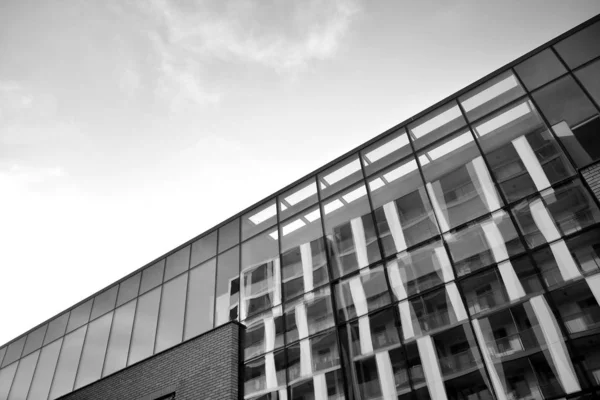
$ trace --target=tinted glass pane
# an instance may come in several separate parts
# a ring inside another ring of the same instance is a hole
[[[295,214],[300,211],[316,203],[317,201],[317,185],[314,177],[313,177],[279,196],[279,206],[280,218],[283,219]]]
[[[600,325],[600,307],[599,302],[594,294],[597,290],[597,284],[598,280],[596,276],[596,279],[582,280],[574,284],[562,287],[551,292],[550,296],[555,304],[558,312],[557,318],[561,320],[566,328],[569,334],[573,336],[580,336],[584,333],[597,333],[597,329]]]
[[[411,150],[408,137],[405,128],[401,128],[395,132],[374,143],[361,152],[365,170],[365,173],[368,175],[379,170],[384,167],[410,154]]]
[[[102,376],[106,376],[125,367],[126,365],[136,307],[136,302],[135,300],[116,309],[110,335],[109,344],[107,352],[106,359]]]
[[[139,297],[136,313],[128,363],[130,365],[148,357],[153,354],[160,300],[161,288],[159,287],[144,295]]]
[[[578,166],[584,166],[595,160],[600,158],[600,143],[597,134],[600,124],[597,111],[591,102],[576,83],[570,76],[566,76],[537,91],[533,95],[540,109],[552,126],[555,133],[563,143],[572,158]]]
[[[566,63],[572,69],[596,57],[600,56],[600,46],[597,45],[600,43],[600,22],[596,22],[596,23],[578,32],[558,43],[555,48]]]
[[[117,285],[100,294],[95,297],[92,310],[90,319],[92,320],[114,309],[116,300],[117,299],[118,285]]]
[[[89,320],[92,304],[92,300],[88,300],[88,301],[75,308],[71,310],[71,313],[67,327],[67,333],[68,333],[81,326],[88,322]]]
[[[585,274],[590,274],[600,272],[600,228],[598,228],[567,240],[567,245],[574,260],[580,271]]]
[[[244,361],[249,360],[274,349],[283,348],[284,340],[283,317],[281,307],[280,306],[245,321],[246,328],[243,335]]]
[[[501,207],[503,202],[498,195],[490,174],[469,130],[466,130],[450,137],[439,144],[420,153],[419,157],[430,198],[441,229],[445,231]]]
[[[361,273],[345,280],[335,286],[338,311],[338,318],[343,321],[357,317],[385,306],[390,303],[390,297],[384,271],[383,266],[379,266],[374,268],[361,270]]]
[[[530,91],[535,89],[567,72],[567,70],[554,54],[551,49],[547,49],[531,57],[514,68],[524,84]]]
[[[190,246],[188,246],[167,257],[164,278],[165,282],[166,281],[182,273],[188,269],[190,261]]]
[[[530,194],[547,188],[553,184],[574,174],[574,170],[551,133],[546,127],[530,101],[524,101],[508,108],[475,125],[475,132],[495,178],[508,201],[515,201]]]
[[[460,282],[460,287],[465,296],[466,304],[470,314],[474,315],[492,310],[506,304],[510,301],[505,284],[500,273],[497,269],[493,268],[478,274],[473,275],[467,279]],[[508,290],[515,291],[517,283],[513,281],[506,282],[516,286]]]
[[[191,264],[190,266],[193,267],[215,256],[217,252],[217,230],[211,233],[194,242],[192,245]]]
[[[304,340],[291,346],[286,349],[288,364],[288,379],[291,381],[296,381],[300,378],[306,378],[317,374],[322,371],[334,369],[340,365],[340,359],[339,350],[337,344],[337,336],[334,330],[332,332],[324,334]]]
[[[14,362],[14,364],[0,370],[0,399],[7,399],[13,379],[15,375],[17,368],[18,364]]]
[[[364,185],[359,185],[345,191],[326,202],[323,207],[327,242],[333,254],[332,269],[334,276],[338,277],[367,266],[381,258],[375,227],[370,211],[366,188]]]
[[[73,390],[74,382],[86,332],[87,326],[84,326],[79,329],[65,336],[52,385],[50,393],[49,399],[55,399]]]
[[[183,337],[183,330],[185,307],[188,274],[184,274],[164,284],[160,309],[160,317],[159,321],[156,341],[155,352],[159,352],[171,347],[181,342]]]
[[[375,218],[386,256],[399,252],[430,238],[439,233],[431,205],[415,159],[412,157],[387,169],[381,173],[370,178],[369,183]]]
[[[220,228],[219,227],[218,240],[219,241],[218,248],[219,252],[226,250],[235,245],[239,243],[240,238],[239,228],[240,230],[239,219],[237,219],[232,221]]]
[[[6,347],[2,347],[4,348],[0,348],[0,364],[2,363],[4,355],[5,355],[6,351]]]
[[[600,104],[600,60],[599,60],[575,72],[576,75],[583,85],[588,92],[596,102],[598,104]]]
[[[88,384],[98,379],[100,379],[109,337],[113,315],[112,312],[91,322],[88,326],[88,330],[82,354],[76,381],[75,385],[75,389]]]
[[[154,288],[159,285],[163,282],[164,268],[165,264],[165,260],[163,259],[143,270],[142,275],[140,291],[141,295],[149,290]]]
[[[137,296],[139,291],[141,274],[139,273],[132,276],[119,284],[119,292],[116,306],[119,306],[131,300]]]
[[[286,341],[288,344],[298,340],[303,339],[330,328],[334,326],[334,317],[330,291],[329,286],[323,288],[307,294],[285,304],[285,317]]]
[[[32,332],[28,334],[27,338],[23,352],[23,355],[27,355],[41,347],[48,325],[43,325]],[[0,352],[0,361],[2,360],[1,351]]]
[[[185,326],[185,340],[209,330],[213,327],[215,277],[216,267],[216,258],[211,260],[195,268],[190,271],[189,284],[187,300],[187,308]]]
[[[23,350],[26,339],[26,336],[25,336],[11,343],[7,346],[7,350],[4,359],[2,363],[2,367],[6,366],[20,358]]]
[[[262,398],[260,396],[250,397],[253,394],[259,394],[274,391],[281,389],[285,390],[286,380],[286,374],[285,351],[278,351],[280,352],[271,353],[259,358],[244,365],[244,392],[245,396],[254,399]]]
[[[216,290],[216,299],[215,326],[218,326],[230,320],[234,320],[238,318],[240,275],[240,259],[239,246],[219,255],[217,262],[218,266]]]
[[[69,317],[69,312],[68,312],[56,318],[49,323],[48,328],[46,335],[44,339],[44,345],[49,343],[58,338],[64,335]]]
[[[466,122],[458,106],[454,101],[441,107],[418,120],[409,126],[409,132],[415,149],[419,149],[449,134],[466,125]]]
[[[321,198],[324,199],[334,193],[362,179],[363,177],[361,166],[357,155],[349,157],[318,175],[319,189],[321,193]]]
[[[25,399],[32,381],[33,375],[40,352],[41,351],[37,351],[22,359],[19,364],[8,399],[11,400],[18,400]]]
[[[241,217],[242,225],[242,241],[276,224],[277,220],[277,212],[275,200],[271,200]]]
[[[49,392],[62,343],[62,338],[42,348],[38,362],[34,378],[30,388],[28,398],[29,400],[46,399]]]
[[[525,94],[524,90],[521,86],[516,77],[509,70],[483,84],[458,99],[466,113],[467,117],[470,121],[476,120],[517,98]]]

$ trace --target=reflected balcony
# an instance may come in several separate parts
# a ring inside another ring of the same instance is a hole
[[[441,370],[444,376],[446,376],[468,371],[474,368],[477,368],[479,361],[479,357],[474,356],[474,350],[469,349],[465,351],[440,358],[440,364]]]
[[[540,383],[539,390],[545,398],[552,398],[564,394],[564,390],[558,380],[553,378],[544,383]]]
[[[492,342],[486,344],[489,352],[492,357],[499,358],[509,356],[522,351],[529,350],[534,350],[539,348],[539,344],[537,339],[535,330],[540,328],[536,327],[534,328],[530,328],[508,336],[497,339]]]
[[[476,271],[484,267],[495,263],[495,260],[491,251],[489,249],[459,261],[455,263],[457,270],[458,276],[463,276]]]
[[[470,296],[468,293],[467,295],[467,303],[469,310],[471,314],[475,314],[487,311],[506,303],[509,301],[508,297],[504,291],[500,290],[490,291],[479,295]]]
[[[565,316],[563,318],[564,323],[569,333],[573,334],[582,332],[593,329],[600,328],[600,307],[590,307],[584,309],[580,312]]]
[[[451,324],[450,316],[447,310],[445,310],[436,312],[422,315],[413,320],[413,325],[417,324],[424,331],[430,331],[436,329],[445,327]]]
[[[425,383],[425,378],[423,368],[421,364],[418,364],[413,366],[409,368],[410,377],[412,381],[413,386],[417,386]]]

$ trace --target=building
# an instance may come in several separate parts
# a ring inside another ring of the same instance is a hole
[[[596,17],[395,127],[178,248],[0,348],[0,399],[239,399],[453,399],[600,399],[600,16]]]

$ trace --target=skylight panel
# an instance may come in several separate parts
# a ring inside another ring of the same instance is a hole
[[[487,121],[476,127],[476,133],[481,137],[489,133],[494,131],[499,128],[506,125],[511,122],[531,112],[531,108],[527,102],[525,102]]]
[[[369,186],[371,191],[373,192],[382,187],[385,185],[384,181],[379,177],[369,182]]]
[[[471,97],[461,102],[461,103],[466,111],[469,111],[498,97],[519,85],[515,77],[511,74],[506,78],[499,82],[491,86]]]
[[[353,201],[366,195],[366,190],[365,186],[360,186],[360,187],[342,196],[343,200],[344,200],[348,203],[350,203]]]
[[[418,138],[422,137],[436,129],[462,116],[458,106],[455,106],[421,124],[410,129],[417,139]]]
[[[382,176],[389,182],[393,181],[400,178],[417,169],[417,165],[415,160],[412,160],[390,171]]]
[[[365,159],[370,163],[376,162],[378,160],[407,145],[409,144],[408,136],[405,134],[403,134],[393,139],[373,150],[365,154]]]
[[[328,185],[332,185],[360,170],[360,163],[358,159],[355,160],[341,167],[320,179],[324,180]]]
[[[343,203],[338,199],[336,199],[332,201],[326,204],[325,203],[324,210],[325,214],[328,214],[342,207],[343,207]]]
[[[313,211],[305,215],[305,217],[309,222],[313,222],[316,220],[320,218],[320,213],[318,208]]]
[[[473,138],[469,130],[459,136],[427,152],[428,156],[432,159],[435,160],[451,152],[460,148],[473,141]]]
[[[312,183],[301,189],[291,194],[284,199],[287,203],[293,206],[306,199],[316,194],[317,190],[316,185],[313,181]]]
[[[282,232],[283,236],[285,236],[290,233],[299,229],[302,227],[306,226],[306,223],[299,218],[288,224],[284,226],[283,225]]]
[[[248,218],[253,224],[258,225],[276,215],[276,208],[275,204],[272,205],[264,209],[249,217]]]

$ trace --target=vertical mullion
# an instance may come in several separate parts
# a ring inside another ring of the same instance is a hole
[[[212,327],[215,328],[217,327],[217,291],[219,272],[219,261],[218,263],[219,255],[219,236],[220,238],[219,229],[215,230],[217,238],[216,242],[215,263],[215,274],[213,296],[213,322]],[[229,304],[231,299],[230,288],[227,296],[229,297],[228,302],[228,309],[231,305]],[[188,281],[188,297],[189,295],[189,279]],[[184,333],[185,335],[185,328]]]
[[[62,339],[56,362],[52,376],[51,381],[50,388],[49,386],[48,392],[47,399],[50,399],[50,395],[55,381],[57,369],[58,369],[60,360],[61,359],[62,351],[66,335],[65,335],[58,339]]]
[[[188,260],[187,277],[186,281],[185,298],[183,304],[183,322],[181,338],[182,343],[185,339],[185,334],[187,322],[187,308],[189,296],[189,291],[191,272],[191,268],[192,248],[194,243],[190,243],[189,248],[190,248]],[[215,277],[216,275],[216,266],[215,267]],[[165,270],[166,268],[166,260],[165,262]],[[216,259],[214,263],[216,264]],[[157,327],[158,329],[158,324]]]
[[[166,274],[167,266],[167,258],[165,257],[164,259],[163,274],[161,282],[162,283],[158,286],[160,289],[158,308],[156,324],[154,341],[153,350],[151,355],[154,355],[156,352],[156,348],[158,336],[159,327],[161,314],[162,302],[163,294],[164,290],[164,278]]]

